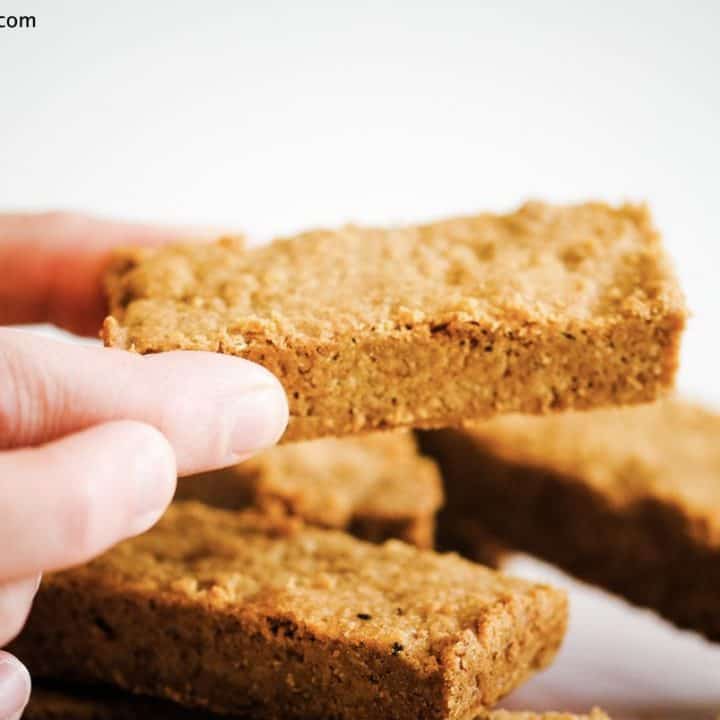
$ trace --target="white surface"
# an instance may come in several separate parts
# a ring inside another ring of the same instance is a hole
[[[616,720],[711,720],[720,714],[720,645],[709,643],[696,634],[678,630],[649,611],[632,607],[623,601],[591,587],[575,582],[567,576],[528,557],[518,556],[507,565],[506,571],[532,579],[550,582],[569,591],[571,600],[570,626],[566,640],[558,658],[549,670],[537,676],[513,694],[503,705],[512,709],[541,708],[560,708],[581,712],[593,704],[603,707]]]
[[[65,207],[166,222],[203,222],[248,230],[263,237],[312,225],[413,220],[483,208],[506,209],[531,196],[557,201],[588,198],[649,200],[675,258],[695,315],[686,339],[679,385],[688,393],[719,405],[717,320],[720,213],[717,194],[720,159],[720,2],[537,2],[424,4],[364,2],[351,11],[340,3],[158,2],[0,2],[2,12],[35,12],[39,23],[35,30],[0,31],[0,206],[24,208]],[[720,708],[720,655],[693,638],[584,590],[574,590],[574,624],[564,653],[556,667],[520,692],[518,703],[583,708],[596,701],[640,717],[640,708],[657,708],[659,717],[711,718],[711,707]]]
[[[507,208],[530,196],[559,201],[587,198],[648,199],[674,253],[696,315],[687,338],[681,384],[693,394],[720,403],[720,390],[713,374],[720,348],[715,340],[720,223],[717,194],[720,147],[717,130],[720,119],[720,4],[716,2],[511,2],[480,8],[481,3],[439,2],[423,6],[372,0],[351,11],[341,3],[245,2],[100,2],[74,0],[12,3],[2,0],[2,7],[36,13],[37,28],[0,32],[0,203],[9,207],[67,206],[127,217],[226,224],[266,235],[322,223],[399,221],[488,208]]]

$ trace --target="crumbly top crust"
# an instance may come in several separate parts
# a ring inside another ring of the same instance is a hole
[[[189,502],[172,505],[161,522],[148,533],[124,542],[87,565],[52,576],[50,582],[91,583],[100,591],[151,594],[160,601],[178,604],[200,604],[219,612],[237,613],[245,617],[290,616],[321,638],[328,635],[345,638],[349,642],[373,643],[431,671],[443,649],[462,639],[494,651],[493,640],[500,628],[517,621],[520,635],[528,608],[537,607],[554,611],[560,619],[566,611],[564,593],[549,587],[507,577],[454,556],[421,551],[395,540],[379,546],[359,541],[343,533],[305,527],[298,521],[279,520],[250,512],[228,512]]]
[[[560,208],[534,201],[505,216],[489,213],[392,230],[351,226],[336,230],[315,230],[246,251],[230,243],[213,246],[161,249],[142,259],[120,255],[106,282],[112,316],[105,322],[104,337],[109,344],[143,352],[187,348],[240,353],[253,342],[270,342],[281,347],[311,338],[316,342],[328,342],[360,333],[392,333],[419,326],[435,327],[454,322],[474,322],[493,327],[507,323],[556,322],[567,328],[577,321],[612,322],[626,317],[651,318],[668,311],[684,313],[682,297],[646,207],[627,205],[614,208],[598,202]]]
[[[420,455],[411,432],[399,431],[339,439],[329,438],[279,446],[264,452],[229,471],[241,486],[252,486],[257,496],[291,502],[298,514],[311,523],[345,526],[356,515],[368,515],[389,518],[432,513],[442,504],[442,486],[438,468],[433,461]]]
[[[626,506],[642,500],[655,500],[675,506],[694,521],[693,532],[720,548],[720,416],[706,409],[676,398],[669,398],[656,403],[627,408],[560,414],[541,418],[513,415],[495,418],[485,423],[469,424],[466,429],[492,453],[510,462],[548,470],[596,489],[617,506]]]

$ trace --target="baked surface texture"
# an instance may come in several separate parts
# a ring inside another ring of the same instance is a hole
[[[207,712],[184,708],[176,704],[107,689],[65,688],[40,685],[34,688],[30,702],[23,716],[24,720],[137,720],[141,718],[152,720],[211,720],[229,716],[220,716]],[[552,712],[548,713],[516,712],[501,710],[483,712],[473,720],[609,720],[601,710],[593,709],[587,716]]]
[[[139,693],[170,699],[182,704],[257,718],[333,717],[339,720],[465,718],[471,711],[491,705],[553,659],[566,628],[567,599],[560,590],[507,577],[452,555],[440,555],[391,540],[380,547],[345,535],[255,513],[222,511],[192,502],[174,504],[153,531],[121,544],[87,566],[47,576],[37,596],[27,626],[11,647],[37,677],[52,677],[83,682],[104,682]]]
[[[510,416],[456,430],[425,433],[421,444],[439,460],[446,479],[447,514],[441,525],[463,529],[475,523],[509,545],[553,562],[579,577],[617,593],[638,604],[653,608],[677,625],[698,631],[715,640],[720,640],[720,442],[720,416],[677,398],[644,406],[540,418]]]
[[[34,688],[30,702],[23,716],[24,720],[137,720],[141,718],[151,720],[220,720],[221,716],[208,712],[185,708],[173,703],[106,689],[74,688],[70,690],[58,687],[40,685]],[[546,713],[516,712],[500,710],[483,712],[471,720],[609,720],[608,716],[598,709],[594,709],[587,715],[580,715],[550,712]]]
[[[291,403],[286,441],[406,426],[443,427],[508,412],[540,413],[651,401],[672,385],[686,312],[681,292],[646,208],[639,206],[612,207],[598,203],[559,207],[533,202],[507,215],[485,214],[396,229],[348,227],[335,231],[317,230],[246,251],[229,243],[213,247],[160,250],[143,260],[132,254],[118,259],[106,282],[110,308],[102,333],[106,345],[144,353],[186,349],[228,353],[262,363],[282,381]]]
[[[253,506],[267,512],[301,517],[308,524],[346,530],[363,539],[379,543],[392,537],[425,548],[433,548],[435,516],[442,502],[442,483],[436,463],[419,453],[412,432],[396,431],[343,439],[327,438],[284,445],[270,449],[233,468],[180,479],[176,496],[180,499],[195,499],[218,507],[237,509]]]

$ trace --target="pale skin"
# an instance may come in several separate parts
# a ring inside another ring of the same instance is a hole
[[[0,648],[22,629],[43,572],[65,568],[89,560],[115,543],[150,528],[162,514],[173,496],[177,476],[229,465],[277,442],[289,418],[285,395],[278,381],[259,365],[214,353],[176,352],[143,357],[122,351],[67,343],[0,326]],[[126,245],[156,246],[177,240],[202,241],[218,233],[105,221],[71,213],[0,214],[0,325],[48,322],[80,334],[96,336],[103,316],[101,277],[111,248]],[[18,659],[0,649],[0,720],[19,719],[30,695],[30,676]]]

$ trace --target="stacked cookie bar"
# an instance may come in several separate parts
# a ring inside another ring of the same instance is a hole
[[[142,353],[184,349],[228,353],[264,364],[285,384],[290,404],[290,421],[284,440],[289,441],[403,427],[442,427],[506,412],[540,413],[652,400],[672,383],[685,316],[683,300],[648,214],[643,207],[590,204],[560,208],[533,202],[508,215],[485,214],[419,226],[388,230],[349,227],[335,231],[313,231],[248,251],[226,244],[221,255],[181,248],[162,252],[144,263],[134,253],[120,260],[108,284],[111,313],[103,326],[105,344]]]
[[[25,720],[135,720],[139,718],[151,718],[155,720],[217,720],[219,716],[209,712],[186,708],[177,704],[137,695],[132,695],[105,688],[73,688],[69,693],[67,687],[54,684],[44,684],[34,689],[33,696],[24,715]],[[562,713],[509,712],[501,710],[480,712],[468,720],[608,720],[608,716],[598,709],[594,709],[587,715],[577,715]]]
[[[422,436],[425,449],[437,457],[443,469],[448,497],[441,524],[445,543],[462,548],[469,557],[484,557],[486,533],[507,546],[526,551],[553,563],[580,578],[619,594],[633,602],[653,609],[680,627],[694,630],[717,642],[720,636],[720,415],[678,398],[632,408],[603,410],[544,418],[509,416],[455,430],[443,430]]]
[[[282,380],[290,402],[290,422],[282,445],[229,472],[181,480],[178,500],[156,528],[115,548],[90,564],[46,577],[16,651],[38,678],[114,688],[71,693],[57,684],[35,697],[30,717],[57,717],[57,711],[95,717],[127,717],[140,711],[179,717],[197,710],[247,718],[445,720],[523,720],[571,716],[504,713],[491,709],[502,697],[553,660],[567,625],[567,603],[561,590],[508,577],[472,561],[432,550],[435,517],[444,493],[436,464],[420,455],[407,428],[448,428],[509,413],[545,414],[651,402],[672,387],[685,315],[683,299],[646,209],[593,203],[559,208],[533,202],[508,215],[485,214],[400,229],[347,228],[310,232],[249,251],[230,241],[204,248],[175,247],[148,253],[119,253],[107,283],[110,312],[102,331],[106,345],[142,353],[184,350],[222,352],[262,363]],[[474,512],[483,490],[463,509],[463,494],[470,480],[451,474],[464,460],[452,446],[460,436],[444,430],[429,443],[452,479],[449,509],[479,537],[509,538]],[[497,559],[484,541],[483,559]]]
[[[278,513],[301,517],[309,524],[348,531],[360,538],[375,542],[396,538],[422,548],[433,548],[435,532],[435,516],[443,501],[442,481],[436,463],[419,453],[412,432],[396,431],[340,440],[332,438],[289,444],[272,449],[228,470],[180,479],[176,498],[181,499],[196,499],[213,506],[229,509],[257,507],[268,513]]]

